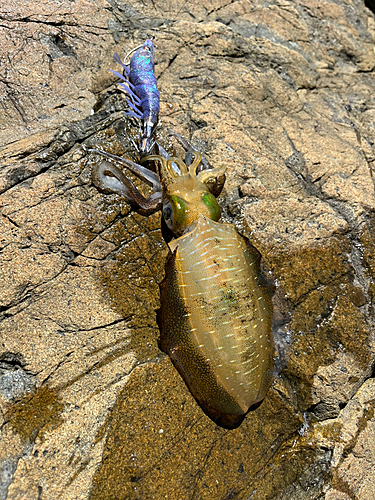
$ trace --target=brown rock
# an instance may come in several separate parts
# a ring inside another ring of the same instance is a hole
[[[374,490],[374,334],[374,182],[374,17],[358,0],[261,2],[135,2],[6,2],[1,4],[0,218],[0,303],[2,319],[0,334],[0,500],[143,499],[284,499],[369,500]],[[138,133],[122,115],[126,103],[107,68],[116,68],[111,55],[116,51],[122,56],[142,41],[149,31],[155,35],[161,106],[158,140],[169,150],[181,151],[166,137],[168,127],[186,136],[217,165],[227,165],[227,180],[221,202],[225,221],[233,222],[261,254],[263,267],[278,284],[279,294],[286,295],[292,318],[287,328],[291,341],[288,363],[261,404],[232,432],[218,427],[203,414],[168,359],[158,350],[155,314],[167,250],[161,236],[159,212],[148,217],[136,213],[121,197],[99,193],[91,184],[91,168],[100,159],[83,148],[99,147],[113,153],[138,159],[131,141]]]

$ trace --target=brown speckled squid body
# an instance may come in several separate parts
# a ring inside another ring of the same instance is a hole
[[[263,399],[272,381],[273,369],[272,308],[270,292],[259,281],[259,260],[232,225],[218,223],[220,211],[213,193],[217,194],[223,185],[225,168],[212,169],[208,163],[204,164],[200,154],[193,151],[194,160],[189,169],[182,160],[155,155],[146,157],[144,161],[155,160],[159,165],[160,185],[153,184],[153,192],[149,199],[126,195],[129,200],[145,209],[150,208],[151,198],[155,208],[159,203],[162,190],[163,214],[165,222],[178,238],[168,242],[171,252],[166,265],[166,275],[161,285],[161,306],[157,315],[160,332],[159,347],[169,355],[193,395],[207,415],[220,425],[227,428],[233,428],[239,425],[250,407]],[[121,192],[113,188],[113,177],[124,184],[124,175],[112,164],[100,172],[98,167],[93,175],[95,184],[105,190]],[[152,184],[139,170],[137,175]],[[133,163],[132,170],[137,173]]]

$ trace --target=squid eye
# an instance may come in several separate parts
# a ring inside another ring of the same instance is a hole
[[[202,199],[209,211],[210,217],[212,220],[217,221],[220,219],[221,213],[220,208],[217,202],[215,197],[210,193],[208,192],[203,195]]]
[[[163,207],[163,216],[166,223],[169,229],[172,229],[173,225],[172,214],[173,216],[172,209],[170,202],[166,202]]]

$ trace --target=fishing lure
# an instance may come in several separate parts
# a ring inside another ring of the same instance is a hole
[[[142,124],[139,142],[139,148],[141,155],[148,154],[151,150],[154,144],[152,137],[158,122],[158,116],[160,108],[159,101],[159,92],[157,87],[157,83],[154,71],[155,49],[152,41],[152,37],[148,37],[144,43],[137,47],[127,54],[123,63],[118,55],[114,53],[114,60],[122,66],[123,70],[123,75],[116,71],[109,70],[124,82],[119,84],[122,90],[128,94],[127,103],[131,109],[126,114],[135,118],[141,120]],[[125,60],[134,52],[128,65]]]
[[[102,155],[118,160],[152,187],[151,195],[147,200],[133,187],[129,189],[129,181],[115,165],[94,168],[93,179],[97,187],[124,195],[130,202],[144,209],[156,208],[162,202],[163,219],[176,238],[168,243],[171,252],[166,263],[166,275],[160,286],[161,296],[161,306],[157,313],[157,320],[160,331],[159,348],[169,355],[191,392],[206,414],[219,425],[228,428],[235,428],[240,424],[249,408],[263,399],[273,379],[272,303],[271,295],[259,278],[259,259],[231,224],[218,223],[221,213],[215,197],[223,186],[225,168],[212,168],[209,164],[202,167],[202,155],[194,150],[189,151],[190,160],[185,162],[178,158],[169,158],[163,149],[163,155],[152,155],[144,158],[142,162],[154,160],[158,164],[159,175],[129,161],[98,151]]]

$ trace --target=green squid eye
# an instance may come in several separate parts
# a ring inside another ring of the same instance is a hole
[[[221,211],[216,199],[211,193],[207,192],[202,196],[202,200],[207,207],[209,211],[210,215],[210,218],[215,221],[217,221],[220,219]]]
[[[173,195],[170,199],[170,204],[172,211],[172,218],[171,216],[172,222],[174,227],[180,227],[184,225],[185,219],[185,215],[186,209],[184,200],[179,197],[175,195]]]

